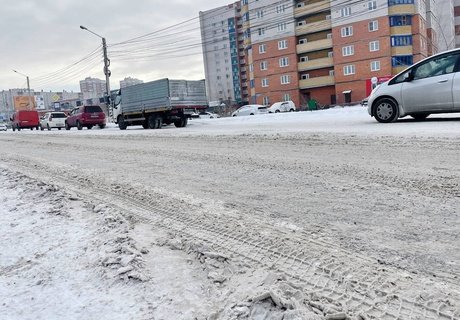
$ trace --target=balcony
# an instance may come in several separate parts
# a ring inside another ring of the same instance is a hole
[[[243,75],[245,74],[241,75],[241,79],[243,80],[247,80],[247,75]]]
[[[413,4],[400,4],[396,5],[393,5],[388,7],[388,15],[398,15],[413,14],[417,13],[415,11],[415,5]]]
[[[299,81],[299,88],[302,89],[308,89],[312,88],[328,86],[335,85],[335,77],[333,76],[324,76],[322,77],[317,77]]]
[[[314,13],[323,11],[329,9],[330,9],[330,0],[321,0],[319,1],[313,2],[309,2],[309,4],[302,7],[296,8],[294,14],[295,18]]]
[[[247,70],[247,68],[245,67],[241,67],[240,70],[242,72],[246,72]]]
[[[323,40],[319,40],[297,45],[296,50],[297,50],[297,54],[300,54],[315,51],[332,48],[333,47],[332,43],[332,39],[321,39]]]
[[[390,27],[390,34],[393,35],[403,35],[412,34],[412,26],[408,25],[409,26],[398,26]]]
[[[248,90],[243,90],[242,93],[244,95],[248,95],[249,91],[248,93]]]
[[[315,69],[319,69],[328,67],[332,67],[334,65],[333,60],[333,58],[319,58],[321,59],[316,59],[304,62],[302,62],[298,63],[298,71],[306,71]]]
[[[246,64],[246,60],[245,59],[242,59],[239,61],[241,65],[242,63],[243,65]]]
[[[332,28],[332,25],[331,20],[325,20],[327,19],[320,21],[306,24],[301,26],[297,26],[295,31],[297,36],[308,34],[321,31],[327,30]]]
[[[394,46],[396,47],[391,47],[391,54],[392,56],[401,55],[412,55],[413,53],[413,47],[411,46]]]

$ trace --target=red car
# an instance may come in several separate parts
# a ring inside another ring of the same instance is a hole
[[[83,127],[90,129],[97,124],[102,130],[106,125],[106,117],[100,106],[82,106],[73,109],[70,113],[65,122],[65,126],[66,130],[71,130],[69,129],[76,126],[78,130],[82,130]]]
[[[39,115],[37,111],[34,111],[23,110],[19,111],[16,111],[11,118],[13,132],[17,129],[19,131],[24,128],[30,128],[32,131],[35,127],[38,131],[39,125]]]

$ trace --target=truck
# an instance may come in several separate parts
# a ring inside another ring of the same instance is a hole
[[[162,79],[134,85],[122,88],[112,97],[113,103],[113,118],[121,130],[125,130],[129,126],[138,125],[142,125],[144,129],[160,129],[164,124],[168,125],[173,124],[178,128],[186,126],[190,116],[186,111],[192,109],[207,109],[207,102],[205,80],[198,80],[194,81],[186,80],[173,80],[166,78]]]

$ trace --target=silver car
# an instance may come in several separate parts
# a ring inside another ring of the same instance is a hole
[[[246,105],[241,107],[232,113],[233,118],[234,117],[239,116],[244,116],[260,114],[267,114],[268,110],[266,106],[255,104],[251,105]]]
[[[399,118],[409,116],[419,120],[426,119],[430,114],[439,113],[443,113],[460,112],[460,49],[454,49],[427,58],[413,65],[386,82],[376,87],[372,92],[368,99],[368,113],[379,122],[383,123],[387,123],[395,121]]]

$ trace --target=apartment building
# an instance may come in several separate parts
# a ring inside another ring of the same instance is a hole
[[[120,81],[120,88],[124,88],[138,84],[144,83],[142,82],[144,81],[135,78],[129,77],[125,77],[124,79]]]
[[[361,0],[357,1],[339,0],[242,0],[239,12],[235,11],[235,19],[242,22],[236,28],[239,43],[241,91],[246,101],[268,105],[278,101],[292,100],[303,109],[312,98],[321,104],[340,104],[357,102],[369,95],[373,87],[418,61],[428,56],[454,47],[454,10],[453,0]],[[211,80],[222,73],[210,67],[218,60],[209,63],[205,54],[206,78]]]
[[[455,43],[455,47],[460,47],[460,0],[454,0],[454,23],[455,27],[454,31]]]
[[[88,77],[83,80],[80,81],[80,88],[81,92],[83,95],[83,99],[93,99],[103,97],[105,92],[106,92],[106,84],[105,80],[103,80],[95,78]]]

